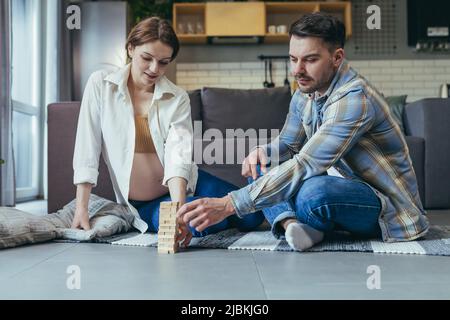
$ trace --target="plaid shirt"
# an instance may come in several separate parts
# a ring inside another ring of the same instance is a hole
[[[424,236],[428,230],[428,222],[420,200],[416,178],[405,139],[390,113],[389,107],[383,97],[368,81],[358,74],[344,61],[339,68],[326,93],[319,98],[296,91],[292,98],[286,122],[279,136],[268,145],[263,146],[272,162],[272,169],[265,175],[246,187],[230,193],[232,203],[239,217],[289,199],[295,195],[304,180],[325,173],[332,165],[344,178],[360,180],[372,188],[380,200],[381,208],[379,222],[384,242],[388,242],[412,240]],[[273,166],[277,159],[282,163],[278,166]]]

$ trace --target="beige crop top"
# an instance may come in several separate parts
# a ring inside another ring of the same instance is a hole
[[[148,115],[135,115],[135,126],[136,130],[135,141],[135,153],[156,153],[155,147],[151,136],[148,124]]]

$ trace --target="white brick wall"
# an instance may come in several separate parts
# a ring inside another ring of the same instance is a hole
[[[386,96],[404,94],[408,95],[407,101],[409,102],[428,97],[435,97],[439,96],[439,88],[442,83],[446,82],[450,83],[450,60],[384,60],[380,61],[354,61],[349,63],[365,77]]]
[[[387,60],[365,61],[350,61],[351,65],[366,78],[386,96],[408,94],[407,102],[429,97],[437,97],[439,93],[439,88],[442,83],[450,83],[450,59],[446,60]],[[248,89],[263,88],[264,74],[264,62],[259,62],[227,63],[177,63],[177,84],[187,90],[201,88],[205,86],[214,87]],[[273,61],[273,80],[276,86],[282,86],[285,78],[285,66],[283,61]],[[293,77],[289,75],[289,80],[293,82]]]
[[[198,89],[206,86],[211,87],[234,88],[250,89],[263,88],[264,76],[264,63],[260,61],[254,62],[237,63],[233,62],[227,63],[198,63],[194,64],[188,63],[177,63],[177,84],[187,90]],[[273,61],[272,73],[273,81],[276,86],[282,86],[285,78],[285,66],[284,62],[278,61]],[[288,79],[292,82],[294,78],[288,74]],[[268,81],[270,81],[269,76],[269,72],[267,72]],[[202,76],[197,75],[202,72]],[[205,71],[207,75],[203,74]]]

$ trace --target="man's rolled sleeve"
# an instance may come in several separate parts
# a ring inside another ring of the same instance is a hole
[[[245,187],[238,190],[230,192],[229,194],[231,199],[232,204],[236,212],[236,215],[241,218],[245,215],[251,213],[255,211],[254,208],[253,200],[251,198],[247,187]]]

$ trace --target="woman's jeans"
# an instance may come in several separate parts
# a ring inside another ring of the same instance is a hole
[[[239,188],[204,171],[198,170],[198,179],[195,193],[193,197],[187,197],[186,202],[190,202],[196,199],[207,197],[221,197],[225,196],[230,192]],[[242,231],[249,231],[254,229],[260,225],[264,220],[263,212],[259,211],[248,215],[241,219],[235,215],[233,215],[220,222],[205,229],[204,231],[200,232],[189,226],[194,237],[201,237],[222,231],[229,228],[236,228]],[[160,203],[166,201],[171,201],[170,195],[166,195],[151,201],[143,201],[129,200],[130,204],[134,206],[138,211],[140,216],[148,225],[148,231],[153,232],[157,232],[159,228],[159,211]]]
[[[353,180],[329,175],[321,175],[307,179],[302,183],[298,192],[288,200],[262,210],[266,218],[272,227],[272,232],[276,238],[281,238],[285,231],[280,222],[287,218],[295,219],[325,233],[329,233],[335,230],[347,231],[355,236],[365,238],[381,238],[381,230],[378,221],[381,208],[380,201],[374,191],[366,184],[357,180]],[[250,177],[249,182],[254,181]]]

